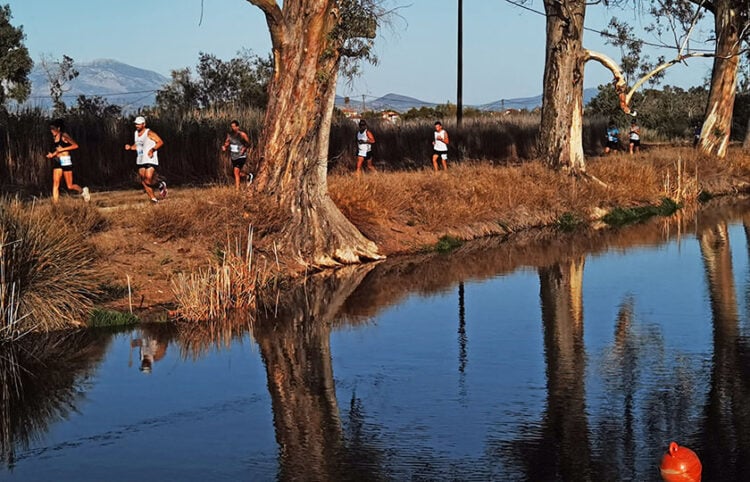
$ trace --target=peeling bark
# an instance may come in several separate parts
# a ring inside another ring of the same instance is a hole
[[[713,3],[714,7],[715,29],[717,37],[708,103],[705,117],[701,133],[700,148],[702,152],[715,155],[722,158],[726,156],[730,138],[738,69],[741,39],[740,34],[745,26],[747,16],[740,14],[738,2],[730,0],[718,0]]]
[[[582,46],[583,34],[583,27],[586,3],[580,0],[568,0],[560,2],[551,0],[545,0],[546,22],[546,50],[541,127],[538,147],[540,156],[546,164],[553,168],[574,172],[585,172],[585,164],[582,139],[583,111],[583,77],[586,54]]]
[[[280,237],[282,249],[304,266],[327,267],[381,258],[376,245],[361,234],[343,215],[328,196],[327,181],[328,143],[342,40],[331,35],[340,18],[336,0],[286,0],[281,8],[273,0],[247,0],[264,11],[272,38],[274,61],[274,75],[269,86],[269,101],[256,153],[259,171],[255,188],[290,217]]]

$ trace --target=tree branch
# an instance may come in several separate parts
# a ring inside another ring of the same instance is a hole
[[[286,40],[286,26],[285,21],[281,7],[277,4],[275,0],[246,0],[251,4],[261,9],[265,15],[271,38],[272,44],[274,63],[274,76],[278,75],[281,66],[280,61],[280,55]]]
[[[636,115],[635,111],[632,111],[629,105],[635,92],[646,82],[651,78],[677,63],[682,62],[689,58],[700,57],[714,57],[716,54],[705,52],[697,52],[679,55],[672,60],[662,63],[640,78],[628,92],[627,87],[627,82],[618,64],[605,54],[589,50],[585,50],[585,61],[592,60],[598,61],[614,75],[614,85],[620,101],[620,108],[627,114],[632,115]]]

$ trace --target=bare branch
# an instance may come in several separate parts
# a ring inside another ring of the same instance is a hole
[[[280,55],[286,40],[286,30],[284,18],[282,10],[275,0],[246,0],[251,4],[259,8],[264,12],[271,37],[274,62],[274,76],[277,76],[281,68]]]

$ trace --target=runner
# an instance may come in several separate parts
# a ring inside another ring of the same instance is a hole
[[[91,201],[88,187],[81,188],[79,185],[73,183],[73,164],[70,152],[79,148],[78,144],[64,130],[64,123],[61,119],[50,121],[50,129],[53,139],[53,151],[46,155],[46,159],[53,159],[53,180],[52,193],[53,203],[57,203],[59,199],[59,190],[61,178],[64,178],[68,190],[74,191],[81,195],[85,202]]]
[[[158,203],[158,200],[154,194],[153,188],[158,187],[161,199],[167,198],[167,188],[166,183],[162,180],[154,184],[155,179],[159,179],[156,170],[159,164],[157,150],[165,144],[156,132],[146,128],[146,119],[140,115],[134,120],[135,126],[134,144],[125,144],[125,150],[137,150],[137,161],[138,173],[145,191],[152,203]]]
[[[629,136],[629,151],[631,155],[639,151],[640,143],[640,129],[635,120],[631,121]]]
[[[604,152],[607,154],[612,150],[618,151],[620,145],[619,140],[619,129],[615,126],[614,122],[610,122],[607,129],[606,135],[607,141]]]
[[[361,176],[362,170],[362,166],[365,160],[367,161],[367,169],[374,172],[376,171],[372,162],[372,146],[375,142],[374,136],[368,128],[366,121],[363,119],[359,121],[359,130],[356,137],[358,146],[357,161],[356,174]]]
[[[449,139],[447,131],[444,130],[440,121],[435,122],[435,127],[433,145],[433,152],[432,161],[435,172],[439,170],[437,161],[439,157],[442,159],[442,168],[447,171],[448,149]]]
[[[241,178],[247,176],[248,180],[248,184],[252,182],[253,174],[251,173],[246,174],[242,172],[247,160],[247,153],[250,148],[251,144],[248,134],[240,129],[238,120],[233,120],[230,125],[231,130],[227,135],[224,143],[221,148],[224,153],[229,148],[233,169],[236,190],[239,191]]]

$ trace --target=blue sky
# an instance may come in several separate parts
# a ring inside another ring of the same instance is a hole
[[[59,59],[65,53],[80,63],[100,58],[109,58],[168,75],[172,69],[195,66],[200,50],[224,59],[232,58],[241,48],[248,48],[261,56],[270,51],[270,42],[263,14],[245,0],[204,0],[201,21],[201,0],[149,0],[138,2],[111,0],[77,0],[73,3],[54,0],[10,0],[14,25],[23,25],[27,46],[36,63],[43,52]],[[393,92],[433,102],[456,101],[456,0],[391,0],[390,5],[404,5],[390,27],[381,32],[376,49],[381,62],[376,66],[366,66],[364,75],[349,86],[341,82],[338,93],[358,99],[363,95],[373,98]],[[512,5],[503,0],[464,0],[464,104],[480,104],[502,99],[533,96],[541,93],[544,62],[545,17]],[[670,70],[665,83],[686,87],[700,84],[710,72],[711,60],[693,58],[687,66],[678,65]],[[598,30],[604,28],[613,13],[598,4],[588,7],[586,26]],[[612,76],[598,64],[588,63],[585,74],[585,86],[592,87],[610,81]],[[618,60],[620,53],[611,46],[606,46],[596,33],[586,32],[585,47],[603,52]],[[536,10],[543,10],[541,0],[534,0],[527,5]],[[620,10],[620,15],[640,23],[632,12]],[[666,50],[657,54],[674,55]]]

